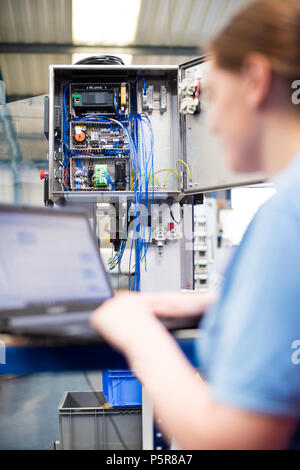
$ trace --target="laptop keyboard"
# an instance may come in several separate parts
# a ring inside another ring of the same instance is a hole
[[[46,336],[69,337],[88,338],[92,337],[96,338],[100,336],[97,331],[91,327],[88,322],[91,312],[88,312],[83,312],[69,313],[50,315],[37,315],[14,317],[10,319],[9,327],[15,332],[22,334],[30,334]]]

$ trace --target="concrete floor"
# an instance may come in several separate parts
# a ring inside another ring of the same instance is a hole
[[[58,439],[58,412],[57,408],[64,391],[80,391],[91,390],[83,373],[38,374],[7,379],[0,379],[0,450],[26,450],[30,449],[39,450],[44,450],[53,449],[54,441]],[[102,390],[102,377],[100,371],[88,374],[93,387],[98,390]]]

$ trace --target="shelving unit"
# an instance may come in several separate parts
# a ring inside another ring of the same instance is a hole
[[[194,285],[196,290],[204,290],[208,289],[214,265],[217,242],[217,227],[216,204],[215,199],[210,198],[206,198],[203,205],[195,206],[194,215]]]

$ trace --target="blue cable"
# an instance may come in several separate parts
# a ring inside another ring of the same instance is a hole
[[[145,96],[147,93],[146,82],[144,78],[145,77],[142,77],[143,85],[143,90]]]
[[[121,116],[118,110],[117,103],[117,96],[115,92],[114,94],[114,105],[117,116],[121,117],[119,116]]]
[[[116,96],[114,96],[114,103],[119,119],[116,120],[107,116],[102,116],[88,115],[84,117],[74,118],[73,122],[97,122],[105,125],[109,125],[113,133],[117,127],[121,127],[128,140],[128,147],[124,149],[120,149],[116,148],[114,142],[113,149],[102,149],[101,154],[115,156],[121,150],[123,154],[129,154],[131,163],[133,182],[135,212],[134,229],[130,252],[129,269],[129,289],[139,290],[140,282],[140,263],[144,258],[146,267],[146,256],[151,238],[151,225],[149,231],[149,236],[146,242],[145,232],[146,226],[144,219],[144,214],[141,214],[141,205],[143,201],[148,208],[150,176],[154,177],[153,151],[154,147],[153,142],[153,134],[151,122],[145,113],[137,114],[133,108],[129,117],[124,117],[119,114],[117,108]],[[67,84],[64,89],[63,94],[63,137],[62,142],[64,153],[63,163],[62,165],[64,170],[68,167],[71,156],[80,156],[76,152],[72,152],[69,147],[68,137],[69,125],[69,118],[66,103]],[[136,259],[135,266],[135,274],[132,286],[130,273],[133,244],[134,241]],[[121,260],[126,246],[126,241],[122,240],[119,249],[115,255],[113,260],[118,264]],[[147,92],[145,79],[142,78],[143,82],[144,94]],[[152,181],[152,204],[154,201],[154,184]],[[107,179],[112,188],[114,187],[109,174]],[[83,159],[80,167],[85,173],[85,167]],[[75,182],[75,187],[78,188],[78,182]],[[132,128],[132,136],[130,131],[128,127]],[[64,190],[68,189],[63,184]],[[134,87],[132,92],[135,93]]]
[[[113,191],[114,189],[114,184],[109,175],[105,170],[104,172],[105,178],[106,178],[108,182],[111,186],[111,190]]]

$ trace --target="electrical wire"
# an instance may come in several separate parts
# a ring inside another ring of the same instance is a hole
[[[169,209],[171,217],[175,223],[179,225],[179,223],[180,225],[183,219],[183,217],[181,217],[180,221],[177,221],[174,216],[173,213],[171,206],[169,206]]]
[[[107,172],[108,171],[104,171],[104,174],[107,181],[111,186],[111,189],[113,192],[114,188],[114,184],[112,180]]]
[[[166,184],[166,180],[168,176],[170,173],[174,173],[176,178],[177,183],[177,187],[178,189],[180,185],[179,182],[179,176],[177,172],[176,171],[176,170],[168,168],[162,168],[164,169],[160,169],[156,171],[155,171],[154,175],[160,173],[160,172],[164,172],[167,171],[168,173],[165,179],[165,183],[163,184]]]
[[[149,185],[151,181],[159,181],[155,178],[154,165],[154,139],[152,125],[148,116],[144,113],[139,114],[132,111],[129,117],[118,115],[118,120],[106,115],[87,115],[72,119],[74,123],[96,122],[105,125],[110,125],[113,130],[116,126],[122,129],[127,139],[127,147],[123,148],[105,149],[101,149],[102,155],[113,155],[117,156],[120,151],[124,154],[129,154],[131,163],[131,189],[134,194],[133,202],[134,210],[132,241],[130,249],[129,272],[129,290],[134,290],[138,291],[140,286],[140,265],[143,260],[146,268],[146,256],[149,246],[151,238],[151,223],[149,229],[149,235],[146,234],[146,222],[148,219],[143,212],[143,207],[148,208],[149,198]],[[70,163],[70,158],[76,156],[81,157],[75,152],[70,150],[69,145],[69,129],[70,119],[67,108],[66,100],[66,96],[69,84],[66,84],[63,91],[63,133],[62,144],[64,155],[62,165],[63,176],[62,183],[63,190],[67,191],[70,184],[68,172]],[[122,240],[118,250],[109,263],[111,270],[120,263],[126,247],[126,240]],[[131,263],[133,247],[135,252],[134,276],[131,276]],[[152,193],[151,216],[154,199],[154,184],[152,184]],[[77,162],[78,171],[84,173],[84,167]],[[79,181],[75,181],[75,189],[80,189]],[[116,96],[114,96],[114,105],[117,112],[117,105]],[[112,181],[106,177],[113,190]],[[144,91],[146,90],[146,83],[143,79]],[[84,63],[91,64],[90,60]]]
[[[140,205],[144,201],[144,207],[148,208],[149,194],[149,183],[152,177],[154,179],[154,163],[153,159],[154,151],[154,139],[152,126],[149,117],[144,113],[135,115],[134,124],[134,137],[138,153],[138,158],[140,163],[140,167],[144,169],[144,173],[139,172],[139,185],[138,202]],[[136,260],[135,267],[135,273],[132,290],[139,290],[140,274],[140,263],[144,260],[146,270],[146,256],[149,246],[151,238],[151,224],[150,224],[148,240],[146,240],[146,231],[145,214],[142,214],[138,207],[136,214],[139,218],[138,224],[135,216],[134,225],[135,256]],[[154,199],[154,187],[152,184],[152,193],[151,216]],[[129,271],[129,289],[131,289],[131,277]],[[132,252],[133,241],[132,239],[131,252]],[[144,199],[143,197],[142,190],[144,190]],[[129,266],[131,266],[131,255],[130,258],[130,262]]]
[[[92,56],[84,58],[76,62],[74,65],[125,65],[124,61],[119,57],[111,55],[100,55],[98,56]]]
[[[179,163],[180,163],[185,166],[188,172],[190,182],[192,179],[192,174],[190,169],[187,163],[180,159],[176,161],[176,167],[179,174],[178,162]]]
[[[176,166],[179,172],[178,166],[178,162],[182,163],[187,169],[188,171],[189,177],[192,178],[191,170],[190,169],[187,163],[180,159],[176,161]]]
[[[128,236],[128,217],[129,211],[131,204],[130,200],[128,203],[126,217],[126,223],[121,236],[121,242],[119,247],[117,251],[114,256],[112,256],[108,261],[110,271],[111,270],[112,270],[117,266],[120,264],[123,255],[126,247]]]
[[[158,180],[154,175],[150,174],[149,179],[149,181],[152,181],[152,184],[155,185],[159,186],[160,184]]]
[[[115,111],[117,115],[118,116],[120,117],[121,116],[118,109],[117,102],[117,96],[115,92],[114,95],[114,105]]]

